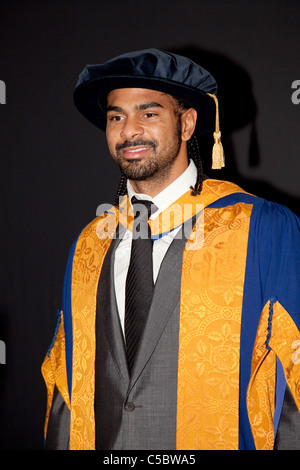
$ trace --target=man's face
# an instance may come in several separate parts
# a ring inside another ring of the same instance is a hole
[[[169,95],[157,91],[137,88],[130,88],[126,89],[117,89],[110,92],[107,101],[107,124],[106,133],[109,150],[113,158],[127,178],[134,181],[146,181],[169,170],[175,164],[181,149],[182,141],[182,133],[181,118],[176,111],[176,100]]]

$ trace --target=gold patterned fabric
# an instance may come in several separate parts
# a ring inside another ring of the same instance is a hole
[[[243,289],[251,207],[239,203],[235,208],[206,209],[204,224],[205,229],[204,244],[201,250],[185,252],[183,262],[179,351],[177,431],[177,443],[179,449],[238,449],[239,399],[239,359],[241,319],[243,295]]]
[[[68,407],[70,410],[70,402],[68,388],[66,369],[65,342],[63,319],[61,313],[59,326],[56,335],[54,344],[44,361],[42,367],[42,374],[47,387],[47,406],[44,430],[44,434],[46,435],[49,417],[55,386],[55,384]]]
[[[248,389],[247,400],[250,421],[254,439],[257,449],[266,450],[272,450],[274,445],[274,415],[276,398],[275,389],[276,367],[276,357],[279,358],[284,370],[286,379],[297,405],[300,410],[300,359],[299,354],[300,336],[299,331],[291,317],[281,304],[277,301],[272,304],[270,300],[263,310],[256,338],[252,363],[252,369],[251,378]],[[270,321],[271,323],[272,334],[270,334]],[[268,343],[264,340],[269,337]]]

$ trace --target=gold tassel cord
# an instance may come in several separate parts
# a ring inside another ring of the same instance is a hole
[[[211,94],[207,93],[207,95],[214,99],[216,107],[216,119],[214,137],[214,142],[212,154],[212,169],[220,169],[224,167],[225,165],[225,160],[223,147],[221,141],[221,134],[219,126],[219,108],[217,96],[215,94]]]

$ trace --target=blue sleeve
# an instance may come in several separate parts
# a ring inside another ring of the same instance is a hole
[[[272,297],[277,299],[293,319],[300,330],[300,320],[299,316],[300,312],[300,219],[292,212],[287,208],[278,204],[265,202],[263,209],[260,223],[264,225],[261,229],[262,250],[265,250],[269,260],[266,266],[262,267],[265,277],[265,284],[264,303]]]

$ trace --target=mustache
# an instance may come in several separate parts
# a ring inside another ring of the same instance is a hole
[[[158,144],[154,141],[150,140],[147,141],[147,140],[138,139],[134,141],[127,140],[125,141],[121,144],[116,144],[116,148],[115,146],[117,152],[124,149],[129,147],[142,146],[150,146],[154,148],[155,149],[156,148]]]

